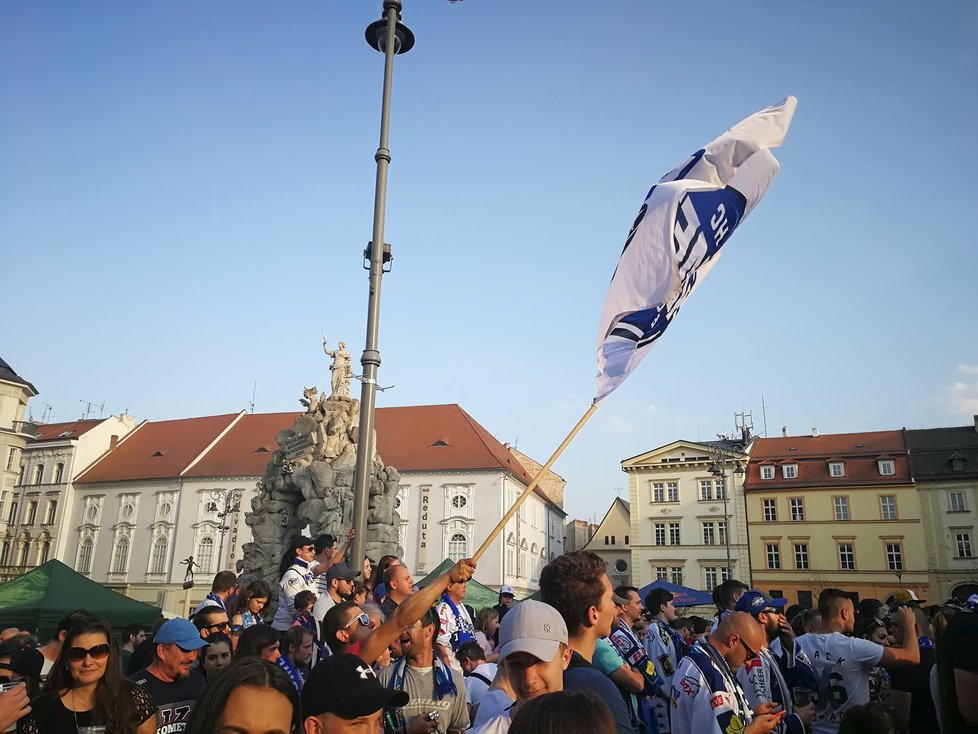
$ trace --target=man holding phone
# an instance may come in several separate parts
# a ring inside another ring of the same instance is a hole
[[[818,690],[818,683],[811,663],[796,641],[793,631],[780,610],[788,603],[784,598],[774,599],[760,591],[751,590],[743,593],[734,609],[751,615],[760,625],[766,636],[768,648],[758,650],[758,656],[737,670],[737,677],[753,709],[766,701],[772,701],[780,706],[786,714],[775,731],[781,734],[803,734],[811,724],[815,708],[811,695]],[[805,696],[805,700],[795,700],[794,691]]]

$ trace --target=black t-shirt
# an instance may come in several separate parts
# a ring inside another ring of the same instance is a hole
[[[978,674],[978,613],[962,610],[953,615],[944,634],[942,648],[947,654],[951,668]],[[948,734],[978,734],[978,725],[967,724],[960,715],[952,676],[950,676],[951,686],[947,693],[949,711],[944,730]]]
[[[150,695],[158,708],[157,717],[157,734],[176,734],[186,731],[191,710],[206,686],[206,680],[200,673],[192,670],[187,678],[170,682],[163,681],[151,674],[146,668],[131,675],[129,679],[144,688]]]
[[[52,693],[45,693],[31,701],[32,710],[20,723],[22,734],[62,734],[76,731],[76,727],[91,726],[106,723],[98,719],[95,710],[74,712],[65,707],[59,695]],[[134,729],[155,714],[156,707],[148,692],[136,685],[127,682],[119,694],[130,698],[132,702],[132,725]]]
[[[891,686],[893,690],[911,693],[911,703],[908,732],[926,732],[933,729],[937,720],[935,707],[930,690],[930,672],[936,660],[936,650],[932,647],[920,647],[920,663],[915,666],[894,667],[888,671],[891,681]]]
[[[389,620],[399,605],[396,603],[388,596],[385,600],[380,606],[381,611],[385,614],[385,619]]]

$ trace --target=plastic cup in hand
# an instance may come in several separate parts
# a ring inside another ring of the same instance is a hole
[[[9,682],[4,682],[0,683],[0,695],[14,688],[23,683],[23,679],[15,676],[10,678]],[[16,731],[17,725],[16,721],[3,731],[5,732],[12,732]]]

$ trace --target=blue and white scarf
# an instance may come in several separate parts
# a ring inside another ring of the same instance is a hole
[[[206,605],[204,608],[207,606],[216,606],[220,607],[223,611],[228,612],[224,601],[214,592],[211,592],[206,595],[205,600],[209,600],[215,603],[214,604]]]
[[[450,669],[435,655],[433,659],[432,671],[434,683],[433,698],[439,701],[447,696],[457,696],[458,692]],[[388,686],[391,690],[403,690],[408,658],[401,658],[395,665]],[[393,718],[398,731],[404,731],[406,724],[403,715],[403,709],[398,707],[387,707],[387,714]]]
[[[710,689],[711,707],[713,708],[720,731],[727,732],[742,732],[752,719],[753,713],[744,693],[733,672],[720,652],[709,643],[708,639],[697,640],[686,655],[693,662],[702,675]],[[730,699],[728,705],[713,705],[713,698],[719,694]],[[678,688],[673,687],[674,695]]]
[[[286,655],[281,655],[276,662],[279,667],[283,668],[290,678],[298,691],[301,693],[304,683],[304,675],[294,666]]]
[[[451,644],[453,650],[457,650],[466,643],[474,639],[474,628],[467,616],[463,616],[456,605],[447,593],[443,594],[442,601],[448,605],[452,612],[456,621],[457,631],[452,635]]]

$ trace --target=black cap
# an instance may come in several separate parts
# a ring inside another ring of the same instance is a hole
[[[312,545],[314,546],[315,544],[313,539],[303,535],[297,535],[290,541],[289,549],[292,550]]]
[[[353,579],[361,575],[360,573],[344,562],[339,563],[331,566],[326,572],[326,580],[328,582],[334,579]]]
[[[372,714],[389,705],[403,708],[409,701],[409,695],[401,690],[388,689],[382,686],[372,668],[361,659],[353,655],[340,653],[330,656],[320,661],[312,670],[306,680],[301,693],[301,708],[303,718],[330,713],[345,719],[352,719]]]

